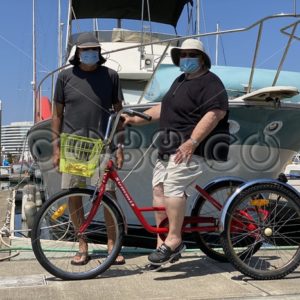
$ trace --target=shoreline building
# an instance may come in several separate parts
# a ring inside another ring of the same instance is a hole
[[[23,153],[23,159],[28,161],[30,158],[30,154],[26,137],[29,129],[33,126],[33,122],[13,122],[9,125],[1,125],[1,153],[2,158],[7,157],[8,153],[9,154],[20,159]]]

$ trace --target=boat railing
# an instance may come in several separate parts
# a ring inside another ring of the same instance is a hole
[[[296,36],[295,34],[294,28],[298,28],[297,27],[300,22],[300,20],[298,21],[297,21],[289,25],[284,27],[281,29],[279,30],[284,34],[290,36],[293,34],[293,35],[293,38],[299,41],[300,41],[300,37]],[[292,34],[286,31],[287,29],[291,28],[292,28],[292,32]]]
[[[272,85],[275,86],[279,76],[281,70],[286,57],[291,44],[293,40],[297,40],[300,41],[300,38],[295,35],[297,27],[300,22],[300,20],[284,27],[280,30],[280,32],[289,36],[289,38],[284,52],[278,67],[274,80]],[[291,33],[285,31],[290,28],[291,28]]]
[[[230,34],[250,31],[254,28],[258,27],[258,32],[257,34],[255,47],[251,65],[251,69],[248,83],[246,86],[246,93],[251,92],[253,79],[255,71],[257,60],[258,55],[261,44],[261,40],[263,31],[264,23],[272,19],[285,18],[300,18],[300,14],[288,14],[282,13],[265,17],[257,21],[246,27],[225,30],[221,30],[210,32],[202,33],[186,36],[178,36],[157,41],[123,47],[109,51],[103,52],[103,55],[107,55],[113,53],[141,47],[149,46],[157,44],[165,44],[167,49],[169,45],[175,43],[173,42],[179,43],[183,40],[190,38],[201,38],[220,35],[225,35]],[[298,19],[297,21],[286,26],[280,29],[281,33],[289,36],[284,52],[281,58],[273,81],[272,86],[275,86],[279,76],[283,65],[290,47],[293,39],[300,40],[300,38],[295,35],[297,27],[300,22]],[[37,97],[41,97],[41,87],[45,80],[51,77],[55,76],[56,73],[66,68],[70,67],[70,63],[56,69],[45,76],[40,82],[37,89]],[[154,68],[154,73],[158,69],[159,65],[162,61],[162,58],[160,60],[155,69]],[[53,91],[51,91],[51,95],[53,100]],[[291,28],[291,33],[286,31]],[[164,56],[166,51],[164,51],[162,57]]]
[[[107,42],[135,42],[143,44],[146,43],[160,43],[166,40],[174,38],[176,39],[177,36],[178,35],[167,33],[153,32],[149,32],[134,30],[130,30],[122,28],[115,28],[111,30],[96,30],[92,32],[97,36],[100,43]],[[68,43],[69,51],[72,46],[74,46],[78,36],[81,33],[72,34]],[[176,44],[176,40],[173,42]]]

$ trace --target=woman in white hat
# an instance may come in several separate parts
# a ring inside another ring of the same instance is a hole
[[[176,78],[160,104],[155,106],[144,112],[152,116],[152,121],[159,120],[160,140],[158,148],[158,157],[153,174],[153,206],[165,206],[169,224],[169,231],[164,243],[158,235],[156,250],[149,255],[150,268],[155,269],[168,262],[174,262],[180,258],[180,253],[186,248],[182,242],[181,229],[185,213],[186,201],[186,190],[207,169],[206,159],[222,161],[227,159],[229,139],[228,110],[228,99],[226,91],[222,82],[214,73],[210,72],[211,62],[200,40],[188,39],[183,42],[182,46],[171,50],[171,56],[174,64],[180,68],[183,74]],[[144,120],[138,117],[126,117],[125,123],[136,124],[144,124]],[[166,216],[163,212],[156,212],[156,221],[158,225]]]

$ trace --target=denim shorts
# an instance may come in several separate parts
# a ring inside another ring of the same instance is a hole
[[[184,162],[179,164],[175,164],[174,159],[176,154],[170,155],[169,160],[165,161],[160,159],[157,160],[155,167],[153,171],[153,177],[152,184],[153,188],[162,182],[163,185],[164,195],[168,197],[181,197],[187,194],[187,190],[205,170],[206,164],[204,158],[194,155],[192,157],[188,163]]]

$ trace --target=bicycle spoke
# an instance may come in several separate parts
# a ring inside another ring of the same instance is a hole
[[[229,180],[220,181],[213,184],[206,189],[206,192],[217,202],[220,207],[220,209],[214,205],[207,199],[199,194],[197,201],[192,213],[192,216],[199,217],[207,217],[208,222],[200,222],[197,224],[192,224],[195,226],[208,227],[215,228],[215,231],[209,232],[195,232],[194,237],[199,247],[205,254],[211,258],[222,262],[227,261],[227,257],[224,253],[220,240],[220,234],[218,230],[218,225],[221,209],[229,197],[233,194],[237,187],[241,185],[244,181],[233,179],[235,180],[227,179]]]
[[[79,228],[75,228],[75,226],[71,220],[69,206],[70,197],[80,197],[81,201],[81,206],[71,214],[82,213],[84,219],[86,219],[91,209],[92,204],[90,200],[92,196],[91,191],[85,190],[87,192],[67,193],[62,193],[62,195],[49,201],[42,209],[37,219],[33,233],[32,240],[33,249],[38,260],[49,272],[63,279],[79,279],[92,278],[106,270],[114,261],[120,250],[124,226],[122,218],[114,208],[108,205],[109,201],[104,199],[99,207],[93,220],[82,234],[78,233]],[[83,256],[84,264],[80,265],[74,263],[74,257],[78,256],[78,252],[84,251],[88,246],[88,252]],[[114,247],[108,254],[108,238],[115,241]],[[83,244],[79,240],[83,240],[88,244]]]
[[[283,277],[294,270],[299,265],[300,259],[299,240],[300,242],[300,213],[299,198],[283,186],[268,184],[260,186],[250,187],[237,196],[234,202],[229,209],[228,216],[225,223],[225,233],[222,237],[225,251],[229,258],[238,269],[245,274],[257,279],[270,279]],[[251,241],[252,238],[252,245],[244,246],[245,241]],[[245,249],[241,256],[241,249]]]

